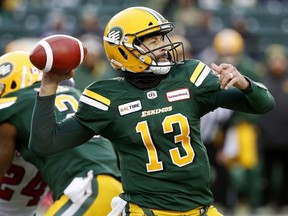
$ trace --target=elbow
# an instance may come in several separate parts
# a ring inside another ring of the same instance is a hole
[[[48,155],[44,153],[46,152],[42,150],[44,149],[39,148],[32,143],[30,143],[28,147],[29,151],[33,153],[33,154],[41,157],[46,156]]]
[[[270,100],[268,100],[269,102],[266,107],[266,112],[264,113],[266,113],[274,109],[276,105],[276,103],[274,98],[270,93]]]
[[[270,102],[267,106],[267,111],[265,112],[268,112],[274,109],[276,105],[275,100],[273,97],[270,101]]]
[[[28,147],[29,151],[35,155],[42,157],[44,156],[48,156],[49,151],[48,153],[47,149],[48,151],[47,147],[44,146],[46,145],[40,145],[45,143],[45,141],[40,139],[35,139],[35,137],[31,136],[30,137]]]
[[[275,103],[275,100],[273,99],[274,100],[270,100],[269,103],[264,106],[263,107],[262,109],[258,110],[258,114],[264,114],[269,112],[274,109],[275,105],[276,107]]]

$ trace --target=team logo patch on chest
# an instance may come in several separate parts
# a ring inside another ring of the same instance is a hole
[[[128,103],[120,105],[118,107],[119,112],[121,116],[125,115],[138,111],[142,109],[142,106],[140,100],[136,100],[138,101],[135,101]]]
[[[167,99],[169,102],[173,102],[183,100],[189,99],[190,98],[190,94],[188,89],[186,88],[182,89],[180,89],[172,91],[170,91],[166,93]]]

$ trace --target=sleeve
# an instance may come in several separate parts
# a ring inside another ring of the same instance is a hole
[[[234,87],[228,90],[222,89],[221,90],[218,78],[209,67],[200,61],[191,62],[198,65],[191,68],[194,69],[188,71],[193,71],[190,80],[195,87],[193,91],[195,95],[194,98],[198,98],[197,99],[201,107],[201,114],[203,115],[219,107],[225,108],[233,110],[238,111],[254,114],[262,114],[267,112],[273,109],[275,105],[275,102],[273,97],[268,90],[263,84],[256,82],[247,77],[245,78],[252,84],[248,90],[242,91]]]
[[[113,83],[106,82],[104,85],[101,81],[97,81],[97,85],[92,85],[87,88],[83,91],[79,101],[78,111],[75,113],[75,117],[79,122],[92,130],[95,134],[99,134],[105,137],[105,133],[108,133],[109,127],[113,127],[115,112],[115,108],[113,105],[114,101],[113,97],[106,90],[113,88]]]
[[[79,145],[89,140],[95,133],[77,121],[73,116],[66,119],[58,123],[57,124],[56,116],[54,110],[54,104],[56,95],[41,97],[37,94],[32,117],[30,138],[29,143],[29,150],[37,155],[44,156],[56,153]]]
[[[246,77],[252,86],[247,90],[241,91],[235,88],[231,88],[230,90],[223,90],[219,91],[216,100],[216,105],[220,107],[226,108],[249,113],[256,114],[263,114],[273,109],[275,105],[275,101],[273,97],[266,87],[263,84],[255,82]]]

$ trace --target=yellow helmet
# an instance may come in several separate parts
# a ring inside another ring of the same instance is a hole
[[[144,52],[140,47],[142,42],[141,40],[144,36],[157,35],[164,35],[168,40],[167,45],[157,48],[159,49],[167,46],[170,56],[172,51],[172,55],[178,55],[174,47],[183,46],[181,42],[172,43],[167,34],[174,29],[173,23],[169,22],[160,14],[154,10],[146,7],[130,7],[113,16],[106,26],[103,39],[104,41],[104,46],[107,57],[114,69],[137,73],[146,71],[147,72],[155,72],[151,68],[155,69],[155,66],[160,68],[160,75],[161,73],[161,66],[164,71],[169,67],[166,65],[161,65],[156,62],[154,62],[152,58],[147,55],[153,51]],[[170,61],[169,68],[177,62]],[[177,59],[177,57],[171,57],[171,59]]]
[[[233,29],[223,29],[216,34],[213,41],[213,45],[216,51],[219,55],[236,55],[241,54],[244,48],[244,40],[240,33]]]
[[[29,57],[30,53],[25,51],[15,51],[4,54],[0,58],[0,97],[2,97],[9,93],[29,86],[38,81],[42,80],[42,72],[35,67],[30,61]]]
[[[14,40],[10,42],[6,45],[5,50],[4,52],[6,53],[14,51],[24,51],[31,52],[35,45],[39,42],[41,38],[33,37],[23,37]]]

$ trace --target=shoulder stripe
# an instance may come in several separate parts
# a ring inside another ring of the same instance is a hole
[[[210,68],[203,63],[204,62],[199,62],[199,63],[193,73],[191,77],[190,76],[190,81],[197,86],[200,86],[201,84],[209,73],[210,72]]]
[[[94,92],[87,89],[85,89],[82,94],[92,99],[102,103],[102,104],[106,104],[104,105],[109,106],[111,103],[111,101],[107,98],[99,94]]]
[[[207,66],[206,65],[204,69],[198,78],[195,84],[196,86],[200,86],[209,73],[210,72],[210,68]]]
[[[17,99],[17,97],[11,97],[9,98],[1,98],[0,101],[0,109],[3,109],[9,107],[15,103]]]
[[[104,111],[107,111],[109,107],[97,101],[87,97],[83,95],[81,95],[80,100],[82,102],[89,105]]]
[[[190,80],[194,85],[199,75],[205,66],[205,64],[201,62],[199,62],[190,79]]]

